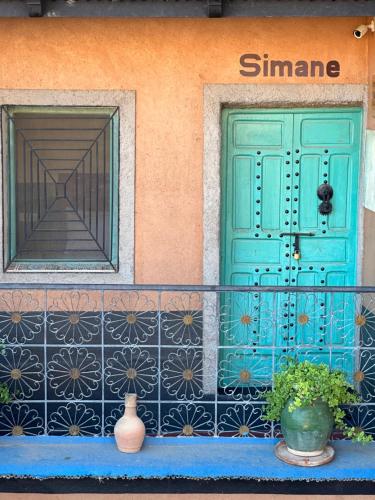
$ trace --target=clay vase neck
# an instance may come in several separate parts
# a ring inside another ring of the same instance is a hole
[[[136,406],[125,406],[124,417],[128,417],[129,418],[133,417],[137,417],[137,410]]]
[[[145,432],[145,427],[141,419],[137,415],[137,411],[136,394],[128,394],[125,399],[125,410],[124,414],[117,422],[114,429],[115,438],[118,449],[122,452],[129,453],[135,453],[139,451],[143,443]]]

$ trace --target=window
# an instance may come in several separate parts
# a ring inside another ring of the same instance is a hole
[[[118,195],[119,115],[117,107],[37,106],[2,106],[2,123],[7,139],[8,150],[4,152],[4,215],[5,271],[118,271]]]

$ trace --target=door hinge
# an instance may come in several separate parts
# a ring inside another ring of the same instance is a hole
[[[223,0],[207,0],[208,17],[213,18],[215,18],[222,17],[223,13]]]
[[[26,4],[28,8],[29,16],[30,17],[42,17],[44,12],[44,0],[26,0]]]

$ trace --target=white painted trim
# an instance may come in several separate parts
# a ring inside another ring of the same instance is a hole
[[[366,127],[368,115],[368,94],[363,101],[362,106],[363,111],[362,116],[362,139],[360,157],[359,178],[358,209],[357,211],[358,215],[358,222],[357,226],[358,230],[357,243],[357,285],[359,286],[363,284],[364,272],[363,268],[364,250],[365,243],[364,224],[365,182],[366,181],[365,176],[366,168],[365,170],[366,150],[367,145],[366,140]]]
[[[51,272],[34,272],[30,273],[8,272],[0,272],[0,282],[17,283],[39,282],[48,283],[57,281],[61,283],[90,283],[101,284],[134,283],[134,200],[135,178],[135,91],[121,91],[117,90],[101,91],[15,90],[0,89],[0,105],[52,105],[91,106],[119,106],[120,122],[119,210],[119,269],[118,273],[89,271],[75,272],[59,272],[58,274]],[[3,210],[2,203],[0,203],[0,248],[3,248]],[[0,178],[0,193],[3,193],[2,184],[3,174]],[[3,141],[0,137],[0,158],[2,158],[1,151]],[[1,165],[1,174],[3,173],[3,165]],[[2,261],[1,269],[5,268]]]
[[[375,130],[366,130],[366,140],[365,163],[365,194],[364,206],[369,210],[375,213]]]

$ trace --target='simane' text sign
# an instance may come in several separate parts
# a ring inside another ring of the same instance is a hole
[[[336,60],[332,60],[325,62],[318,60],[298,60],[294,62],[290,60],[271,59],[268,54],[261,55],[254,53],[247,53],[240,56],[240,66],[241,64],[240,75],[247,77],[255,77],[259,76],[268,77],[325,77],[336,78],[340,76],[340,63]]]

